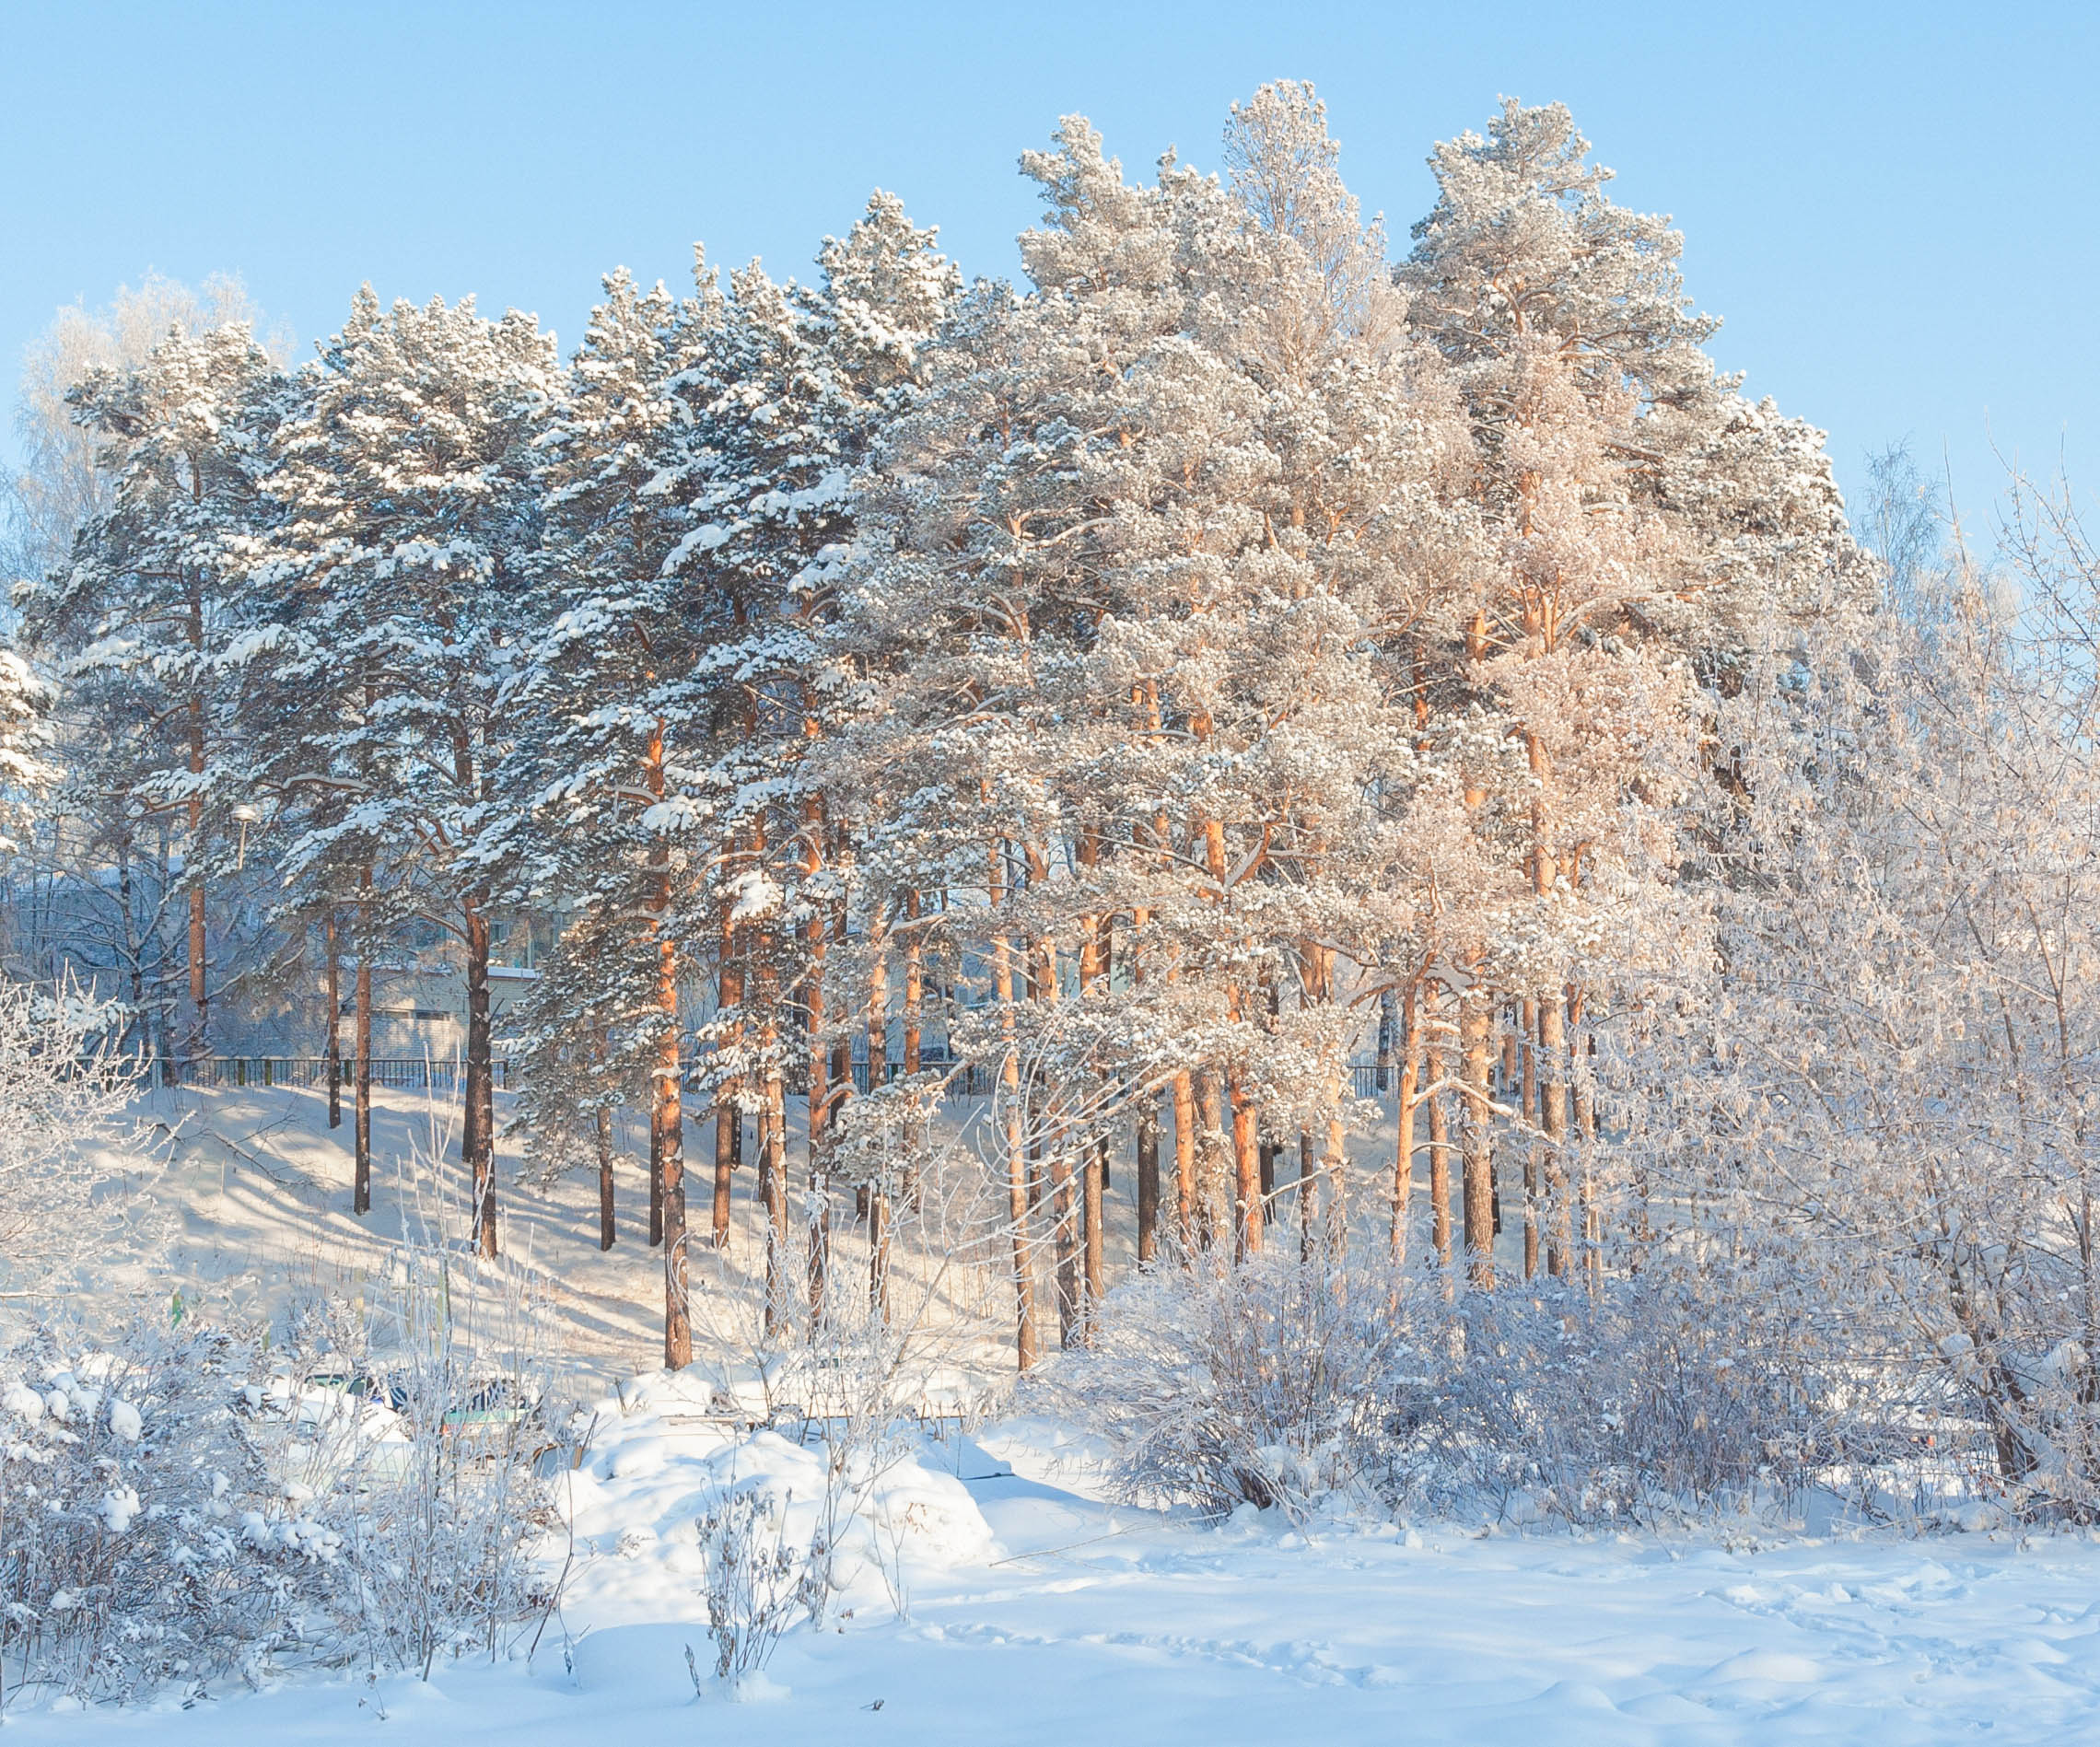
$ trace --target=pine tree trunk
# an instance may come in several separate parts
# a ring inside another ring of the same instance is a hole
[[[1013,1279],[1016,1298],[1016,1345],[1018,1368],[1025,1371],[1033,1366],[1039,1356],[1029,1223],[1031,1197],[1014,1006],[1015,985],[1011,938],[1002,932],[993,935],[995,993],[1002,1016],[1001,1101],[1004,1105],[1004,1137],[1007,1161]],[[991,851],[988,890],[991,911],[996,918],[1005,903],[1004,844],[996,843]]]
[[[710,1217],[711,1241],[716,1249],[727,1251],[730,1242],[732,1179],[741,1142],[742,1078],[738,1076],[720,1078],[716,1089],[714,1165]],[[741,1006],[743,972],[736,951],[736,927],[732,922],[733,903],[726,899],[722,903],[717,996],[718,1011],[734,1011]],[[744,1021],[736,1019],[723,1044],[731,1051],[741,1051]]]
[[[208,1057],[208,994],[206,983],[206,947],[204,894],[200,883],[189,891],[187,943],[189,993],[192,1007],[192,1025],[184,1051],[186,1059],[199,1062]],[[192,842],[197,829],[196,816],[202,809],[192,802]]]
[[[1137,1254],[1140,1265],[1157,1258],[1160,1191],[1160,1138],[1159,1091],[1147,1089],[1138,1101],[1137,1130]],[[1144,983],[1143,936],[1149,920],[1149,907],[1133,907],[1129,956],[1131,984],[1134,990]]]
[[[477,892],[468,898],[465,908],[466,967],[468,1017],[462,1137],[473,1199],[473,1237],[479,1252],[487,1259],[497,1256],[496,1194],[494,1155],[492,1046],[488,972],[491,928],[483,907],[486,894]]]
[[[1196,1150],[1196,1098],[1193,1074],[1185,1067],[1173,1073],[1171,1085],[1174,1141],[1177,1239],[1184,1260],[1194,1256],[1199,1240],[1199,1190]],[[1151,827],[1151,843],[1163,862],[1171,866],[1173,858],[1172,835],[1166,813],[1157,813]],[[1161,721],[1156,683],[1148,682],[1144,688],[1151,734],[1160,732]],[[1133,912],[1137,928],[1141,932],[1149,919],[1149,909]],[[1171,956],[1166,970],[1166,982],[1171,987],[1180,977]]]
[[[1096,1137],[1086,1150],[1087,1163],[1082,1182],[1084,1307],[1083,1320],[1090,1334],[1105,1292],[1103,1242],[1103,1192],[1106,1186],[1108,1141],[1105,1136]]]
[[[807,1093],[806,1124],[810,1195],[807,1242],[807,1290],[810,1311],[810,1339],[816,1340],[822,1322],[829,1254],[828,1128],[831,1108],[828,1060],[822,1039],[826,1019],[824,980],[827,952],[827,930],[824,906],[812,903],[806,930],[808,959],[804,989]],[[811,883],[822,868],[821,803],[813,799],[805,802],[803,876]]]
[[[663,1232],[665,1282],[664,1362],[667,1369],[681,1369],[692,1360],[685,1194],[682,1149],[682,1066],[678,1014],[676,944],[659,935],[658,996],[659,1039],[653,1084],[653,1124],[661,1134]],[[659,916],[669,910],[669,875],[659,879]]]
[[[891,1219],[888,1196],[878,1187],[870,1199],[869,1218],[869,1290],[871,1310],[885,1327],[890,1322],[890,1299],[887,1287],[891,1243]]]
[[[768,1220],[765,1259],[766,1284],[764,1326],[767,1338],[776,1338],[786,1327],[788,1289],[786,1262],[788,1241],[788,1217],[785,1175],[785,1086],[776,1064],[767,1070],[762,1137],[762,1191]],[[772,1063],[775,1040],[768,1023],[764,1042],[768,1063]]]
[[[1061,1345],[1068,1348],[1077,1343],[1081,1320],[1080,1286],[1076,1204],[1068,1138],[1061,1129],[1051,1138],[1049,1168],[1050,1197],[1054,1243],[1054,1269]]]
[[[657,1117],[652,1087],[648,1127],[648,1197],[649,1243],[652,1248],[660,1246],[664,1239],[664,1220],[662,1134]]]
[[[1413,1181],[1418,1090],[1422,1064],[1422,1041],[1418,1021],[1418,990],[1410,984],[1401,1006],[1401,1062],[1396,1101],[1396,1143],[1392,1203],[1391,1252],[1395,1263],[1406,1264],[1409,1250],[1409,1215]]]
[[[1447,1103],[1440,1087],[1444,1076],[1445,1054],[1440,1046],[1431,1042],[1425,1047],[1423,1071],[1430,1089],[1422,1096],[1428,1111],[1429,1142],[1432,1246],[1449,1289],[1454,1264]]]
[[[1536,1001],[1527,998],[1521,1003],[1519,1013],[1522,1120],[1526,1127],[1535,1133],[1539,1120],[1539,1098],[1534,1038],[1536,1028]],[[1527,1142],[1524,1169],[1524,1278],[1529,1281],[1536,1277],[1540,1258],[1540,1153],[1535,1138]]]
[[[1198,1227],[1199,1202],[1196,1148],[1196,1104],[1193,1075],[1185,1069],[1175,1072],[1172,1084],[1174,1132],[1174,1155],[1176,1176],[1178,1236],[1184,1257],[1193,1255],[1199,1240]]]
[[[1566,1163],[1568,1055],[1560,999],[1550,995],[1537,1003],[1538,1045],[1543,1069],[1541,1124],[1546,1136],[1545,1184],[1546,1262],[1549,1276],[1564,1277],[1569,1272],[1572,1237]]]
[[[599,1170],[600,1247],[602,1252],[612,1250],[616,1240],[612,1112],[601,1104],[594,1113]]]
[[[1242,1261],[1260,1252],[1264,1241],[1265,1208],[1262,1193],[1256,1109],[1235,1069],[1228,1075],[1228,1101],[1231,1113],[1233,1159],[1235,1169],[1234,1197],[1235,1259]]]
[[[1082,1329],[1090,1329],[1103,1292],[1102,1197],[1107,1175],[1105,1136],[1081,1140],[1081,1230],[1084,1298],[1080,1314]],[[1102,992],[1106,971],[1101,921],[1091,912],[1080,918],[1079,998],[1081,1004]],[[1098,864],[1098,838],[1090,831],[1082,840],[1078,857],[1081,867],[1091,871]]]
[[[1308,1131],[1300,1130],[1297,1162],[1299,1199],[1300,1253],[1301,1261],[1311,1261],[1316,1252],[1319,1207],[1318,1186],[1319,1169],[1315,1162],[1312,1136]]]
[[[1581,1208],[1585,1285],[1593,1294],[1601,1285],[1603,1265],[1602,1213],[1596,1198],[1592,1171],[1595,1135],[1595,1121],[1592,1089],[1586,1075],[1578,1073],[1571,1075],[1576,1136],[1579,1143],[1580,1200]],[[1593,1043],[1581,1029],[1582,1004],[1580,991],[1569,991],[1570,1055],[1586,1047],[1593,1054]]]
[[[1195,1076],[1197,1113],[1198,1189],[1196,1203],[1196,1240],[1207,1249],[1217,1240],[1220,1210],[1229,1217],[1231,1196],[1224,1163],[1229,1142],[1219,1076],[1212,1069],[1204,1069]]]
[[[921,1071],[923,997],[923,952],[919,928],[909,926],[904,952],[902,1075],[910,1081]],[[924,1137],[916,1091],[904,1132],[904,1163],[902,1191],[915,1209],[920,1200],[919,1161]],[[905,916],[915,926],[921,914],[920,894],[915,889],[905,893]]]
[[[1483,992],[1471,990],[1462,996],[1460,1013],[1462,1058],[1465,1091],[1462,1105],[1462,1131],[1464,1146],[1464,1236],[1469,1285],[1486,1290],[1495,1286],[1492,1159],[1488,1093],[1489,1065],[1492,1050],[1493,1006]]]
[[[1158,1212],[1160,1194],[1160,1164],[1158,1093],[1148,1091],[1139,1104],[1137,1137],[1137,1236],[1138,1258],[1141,1264],[1156,1259],[1158,1246]]]
[[[328,1014],[325,1051],[325,1065],[328,1097],[328,1124],[332,1129],[342,1125],[341,1095],[342,1072],[340,1011],[340,942],[336,914],[332,909],[326,914],[324,926],[326,989]]]
[[[371,961],[374,935],[371,900],[372,870],[368,864],[360,868],[360,895],[356,945],[357,965],[355,982],[355,1038],[354,1211],[361,1216],[371,1211],[371,1076],[373,999]]]
[[[875,947],[870,966],[867,1026],[869,1095],[875,1094],[886,1077],[889,1004],[887,938]],[[886,1272],[888,1261],[889,1201],[887,1185],[879,1176],[867,1184],[869,1244],[869,1303],[882,1321],[887,1322]]]
[[[1317,1177],[1325,1179],[1328,1202],[1327,1222],[1340,1252],[1346,1253],[1348,1205],[1346,1140],[1346,1126],[1338,1113],[1331,1115],[1327,1125],[1324,1155]],[[1333,1110],[1338,1112],[1345,1093],[1340,1083],[1341,1070],[1337,1067],[1333,1093]],[[1305,1229],[1307,1235],[1305,1254],[1310,1257],[1312,1228],[1309,1203]]]

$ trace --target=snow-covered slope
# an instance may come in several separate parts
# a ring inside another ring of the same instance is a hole
[[[529,1661],[444,1668],[435,1679],[304,1681],[155,1713],[18,1714],[7,1733],[18,1743],[362,1741],[545,1747],[576,1741],[795,1743],[857,1741],[1469,1742],[2066,1741],[2093,1739],[2100,1711],[2100,1545],[2086,1538],[1794,1539],[1764,1546],[1649,1537],[1482,1536],[1455,1528],[1333,1525],[1308,1532],[1251,1513],[1214,1527],[1102,1502],[1084,1449],[1034,1423],[915,1447],[874,1485],[872,1516],[895,1559],[888,1579],[874,1541],[839,1599],[853,1613],[834,1631],[789,1635],[770,1664],[768,1703],[694,1697],[684,1651],[709,1660],[692,1518],[715,1485],[732,1474],[813,1500],[822,1479],[816,1456],[770,1435],[734,1438],[691,1392],[648,1380],[627,1389],[568,1490],[577,1556],[565,1613]],[[901,1578],[909,1617],[897,1619],[890,1594]]]

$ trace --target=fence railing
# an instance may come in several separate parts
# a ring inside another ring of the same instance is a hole
[[[326,1056],[257,1056],[237,1055],[193,1059],[181,1064],[178,1074],[181,1084],[209,1087],[323,1087],[328,1083],[330,1062]],[[388,1089],[457,1092],[462,1089],[466,1065],[457,1058],[373,1058],[369,1063],[373,1085]],[[492,1064],[496,1089],[509,1089],[512,1084],[511,1063],[500,1057]],[[337,1065],[342,1088],[346,1091],[355,1084],[355,1062],[346,1054]]]
[[[180,1066],[181,1083],[208,1087],[316,1088],[327,1085],[330,1061],[323,1056],[232,1055],[192,1060]],[[455,1058],[374,1057],[370,1064],[373,1085],[391,1089],[458,1092],[463,1088],[464,1063]],[[923,1068],[949,1074],[943,1095],[951,1101],[990,1097],[997,1087],[1000,1065],[979,1063],[959,1066],[928,1058]],[[1356,1099],[1372,1099],[1392,1091],[1397,1073],[1370,1061],[1350,1064],[1351,1091]],[[512,1090],[515,1081],[510,1061],[500,1058],[492,1064],[496,1090]],[[855,1090],[865,1095],[871,1084],[870,1064],[858,1059],[851,1065]],[[347,1092],[354,1081],[354,1061],[346,1055],[339,1064],[342,1088]],[[808,1086],[799,1074],[792,1074],[787,1090],[792,1095],[804,1096]],[[893,1059],[883,1064],[885,1082],[901,1077],[902,1062]]]
[[[1001,1071],[998,1064],[972,1064],[962,1067],[929,1059],[922,1065],[928,1071],[944,1071],[951,1074],[944,1092],[950,1100],[987,1097],[992,1094]],[[1357,1099],[1370,1100],[1391,1092],[1396,1084],[1398,1069],[1382,1067],[1375,1062],[1350,1063],[1351,1092]],[[865,1060],[855,1060],[852,1065],[855,1090],[865,1095],[871,1084],[870,1064]],[[892,1059],[883,1064],[885,1082],[901,1077],[903,1064]],[[806,1090],[806,1085],[799,1083],[788,1088],[799,1094]]]

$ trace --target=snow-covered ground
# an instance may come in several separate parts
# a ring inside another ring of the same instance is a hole
[[[143,1146],[110,1152],[111,1204],[165,1208],[174,1229],[136,1219],[111,1232],[63,1290],[79,1309],[108,1321],[164,1312],[178,1291],[193,1315],[242,1321],[278,1317],[295,1295],[330,1292],[354,1299],[392,1265],[406,1209],[433,1230],[461,1238],[471,1224],[466,1174],[458,1159],[458,1099],[454,1093],[374,1089],[374,1210],[362,1219],[352,1213],[351,1106],[332,1130],[321,1090],[255,1087],[154,1091],[137,1103]],[[634,1119],[621,1124],[616,1169],[617,1244],[600,1252],[596,1175],[582,1170],[544,1182],[527,1181],[518,1137],[502,1133],[498,1144],[501,1247],[541,1286],[558,1345],[577,1377],[601,1389],[661,1357],[662,1258],[647,1241],[646,1128]],[[1387,1203],[1395,1130],[1390,1110],[1349,1138],[1351,1205],[1382,1209]],[[1107,1265],[1112,1285],[1135,1257],[1135,1166],[1120,1158],[1104,1195]],[[948,1272],[944,1293],[971,1297],[1004,1341],[1007,1299],[1002,1247],[992,1246],[996,1266]],[[753,1167],[735,1177],[730,1272],[755,1270],[761,1256]],[[963,1154],[974,1149],[982,1102],[943,1104],[938,1123]],[[788,1100],[789,1179],[799,1182],[806,1152],[800,1099]],[[1513,1208],[1498,1240],[1498,1261],[1512,1269],[1522,1261],[1522,1229]],[[849,1185],[840,1192],[834,1226],[849,1252],[858,1241]],[[977,1355],[986,1380],[1005,1380],[1012,1367],[1010,1344]],[[688,1121],[688,1160],[712,1159],[713,1128]],[[708,1184],[698,1171],[688,1181],[694,1228],[706,1221]],[[496,1096],[499,1134],[510,1114],[510,1095]],[[895,1264],[910,1267],[912,1237],[906,1232]],[[1286,1194],[1281,1212],[1295,1219],[1295,1202]],[[1426,1205],[1426,1165],[1415,1186]]]
[[[23,1743],[393,1741],[542,1747],[569,1742],[1109,1741],[1858,1742],[2100,1741],[2100,1542],[2071,1534],[1617,1536],[1336,1522],[1309,1531],[1248,1510],[1220,1527],[1108,1502],[1091,1453],[1068,1431],[1033,1420],[923,1443],[885,1473],[854,1536],[842,1629],[790,1634],[768,1667],[765,1703],[695,1695],[684,1652],[710,1664],[694,1515],[725,1479],[793,1492],[789,1527],[803,1533],[822,1473],[816,1456],[768,1434],[736,1438],[712,1416],[706,1382],[630,1380],[605,1401],[586,1462],[560,1488],[568,1525],[549,1556],[572,1555],[564,1609],[527,1660],[440,1667],[434,1679],[298,1676],[258,1694],[229,1683],[204,1702],[145,1711],[9,1710],[5,1738]],[[350,1291],[388,1265],[402,1155],[441,1151],[447,1101],[388,1093],[379,1121],[379,1218],[349,1214],[347,1159],[313,1095],[250,1089],[149,1110],[173,1130],[146,1186],[180,1220],[174,1249],[101,1253],[88,1281],[108,1309],[165,1307],[178,1289],[204,1313],[268,1314],[297,1288]],[[506,1196],[506,1247],[551,1285],[559,1335],[588,1393],[631,1376],[655,1349],[661,1260],[642,1240],[636,1170],[622,1164],[622,1243],[609,1255],[595,1249],[595,1185],[578,1180]],[[421,1194],[443,1196],[457,1162],[425,1173]],[[1372,1136],[1359,1167],[1371,1194],[1381,1140]]]
[[[1741,1539],[1484,1534],[1453,1526],[1332,1525],[1307,1532],[1251,1512],[1217,1527],[1102,1501],[1083,1452],[1040,1422],[923,1444],[877,1486],[871,1515],[903,1548],[904,1620],[874,1557],[852,1576],[840,1630],[790,1634],[771,1661],[762,1703],[694,1696],[684,1651],[710,1661],[693,1517],[729,1473],[813,1497],[816,1459],[768,1434],[732,1443],[687,1392],[657,1379],[631,1386],[566,1492],[577,1553],[565,1610],[530,1660],[442,1667],[433,1681],[310,1678],[152,1712],[17,1713],[7,1739],[29,1743],[339,1741],[564,1743],[932,1741],[1467,1742],[2070,1741],[2100,1739],[2100,1544],[2080,1535]]]

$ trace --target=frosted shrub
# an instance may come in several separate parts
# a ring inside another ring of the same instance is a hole
[[[787,1537],[787,1501],[758,1486],[726,1486],[716,1491],[696,1520],[710,1636],[717,1648],[713,1675],[734,1692],[764,1668],[785,1631],[822,1602],[822,1576],[814,1568],[811,1548],[791,1545]],[[686,1655],[697,1693],[703,1683],[690,1646]]]
[[[540,1471],[565,1461],[566,1415],[553,1401],[538,1304],[515,1271],[467,1259],[414,1236],[404,1243],[392,1286],[363,1310],[336,1303],[311,1306],[294,1336],[304,1382],[297,1406],[281,1414],[273,1450],[290,1491],[308,1495],[341,1541],[329,1598],[342,1657],[377,1668],[414,1667],[426,1676],[437,1658],[478,1650],[494,1658],[551,1607],[555,1595],[531,1553],[553,1520],[552,1501]]]
[[[300,1317],[291,1345],[268,1363],[260,1341],[210,1330],[181,1334],[136,1328],[107,1348],[83,1351],[41,1330],[0,1357],[0,1675],[6,1695],[24,1690],[124,1703],[177,1683],[192,1688],[292,1663],[428,1671],[438,1655],[501,1651],[542,1617],[555,1595],[533,1555],[552,1514],[538,1467],[560,1447],[525,1298],[507,1275],[484,1290],[472,1267],[412,1244],[397,1290],[375,1310],[318,1305]]]
[[[0,1359],[0,1670],[11,1696],[26,1689],[88,1699],[134,1699],[172,1681],[197,1688],[229,1673],[247,1674],[299,1639],[302,1607],[318,1598],[312,1577],[337,1552],[337,1536],[282,1497],[233,1403],[254,1373],[254,1347],[213,1332],[181,1337],[136,1329],[106,1350],[71,1351],[47,1332],[19,1344]]]
[[[1219,1515],[1242,1502],[1279,1507],[1298,1520],[1343,1500],[1505,1518],[1596,1520],[1670,1519],[1791,1498],[1838,1462],[1880,1464],[1909,1447],[1899,1422],[1910,1406],[1859,1365],[1838,1370],[1785,1308],[1721,1305],[1665,1271],[1607,1281],[1595,1294],[1546,1278],[1500,1292],[1447,1291],[1442,1276],[1371,1261],[1302,1261],[1273,1252],[1236,1267],[1216,1252],[1145,1274],[1110,1295],[1093,1345],[1054,1360],[1032,1388],[1111,1440],[1120,1487],[1135,1500],[1188,1503]]]
[[[15,1288],[39,1287],[45,1277],[88,1253],[107,1232],[106,1217],[88,1216],[88,1201],[100,1171],[93,1152],[94,1142],[115,1135],[139,1065],[114,1050],[118,1009],[67,984],[48,989],[0,977],[0,1284]]]
[[[1870,1452],[1875,1418],[1861,1393],[1838,1389],[1798,1329],[1777,1325],[1747,1303],[1728,1307],[1693,1298],[1665,1277],[1608,1280],[1594,1293],[1545,1278],[1518,1290],[1465,1294],[1448,1304],[1435,1286],[1416,1285],[1406,1318],[1415,1336],[1403,1373],[1391,1384],[1380,1488],[1393,1503],[1523,1520],[1552,1516],[1574,1521],[1674,1520],[1762,1505],[1784,1506],[1848,1452]]]
[[[1186,1502],[1220,1515],[1242,1501],[1302,1517],[1375,1473],[1383,1459],[1385,1426],[1408,1350],[1403,1323],[1391,1311],[1403,1285],[1400,1275],[1378,1267],[1332,1269],[1278,1250],[1234,1268],[1222,1252],[1201,1252],[1184,1267],[1170,1264],[1136,1276],[1109,1296],[1093,1343],[1053,1360],[1037,1386],[1056,1404],[1106,1434],[1116,1448],[1119,1483],[1136,1499]]]

